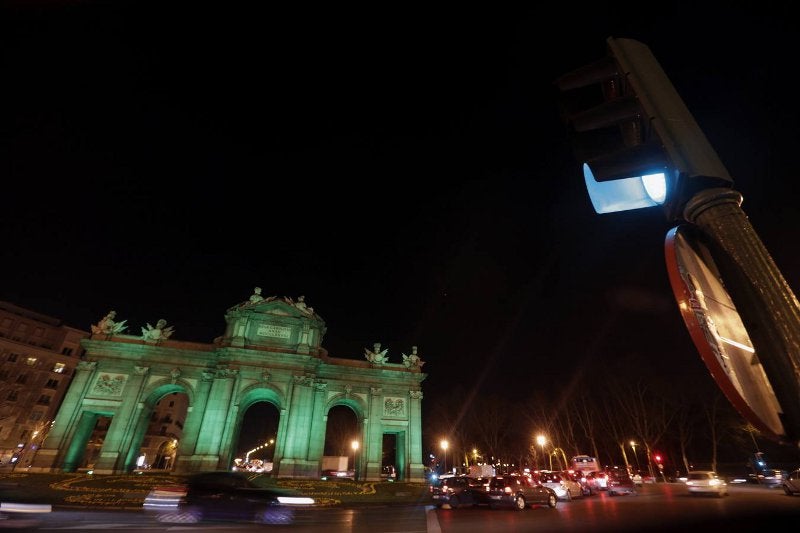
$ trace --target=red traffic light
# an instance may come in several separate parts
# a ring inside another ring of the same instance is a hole
[[[661,463],[662,462],[662,458],[660,454],[656,454],[655,456],[654,454],[654,458],[657,463]]]

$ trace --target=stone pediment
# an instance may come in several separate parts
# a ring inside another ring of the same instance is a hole
[[[296,300],[289,297],[273,297],[263,298],[258,287],[254,294],[247,300],[228,309],[225,317],[227,326],[221,343],[233,346],[259,346],[300,353],[318,353],[326,329],[324,321],[314,310],[305,303],[303,295]]]

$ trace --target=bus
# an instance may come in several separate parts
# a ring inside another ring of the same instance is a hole
[[[595,471],[600,471],[601,468],[596,458],[588,455],[577,455],[572,458],[572,469],[583,474]]]

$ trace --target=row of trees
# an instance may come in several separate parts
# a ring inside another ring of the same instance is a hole
[[[652,476],[660,473],[653,456],[660,455],[669,474],[701,467],[717,470],[720,462],[736,462],[745,465],[748,454],[770,444],[759,438],[758,432],[739,415],[710,380],[699,379],[697,384],[682,383],[677,386],[662,381],[624,378],[622,374],[611,373],[593,381],[592,386],[574,385],[547,392],[531,385],[528,398],[516,399],[495,394],[487,395],[454,387],[429,410],[424,432],[426,444],[434,455],[441,455],[440,440],[447,439],[448,465],[466,465],[478,462],[511,465],[515,468],[549,466],[550,460],[559,465],[573,456],[583,454],[596,456],[602,465],[627,465],[648,470]],[[538,434],[547,438],[545,446],[536,443]]]

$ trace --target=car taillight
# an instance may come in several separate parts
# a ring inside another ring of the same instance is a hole
[[[503,490],[504,492],[509,494],[513,492],[512,491],[511,487],[505,487]]]
[[[448,490],[449,490],[447,485],[443,485],[442,487],[442,491],[444,492],[448,492]]]

